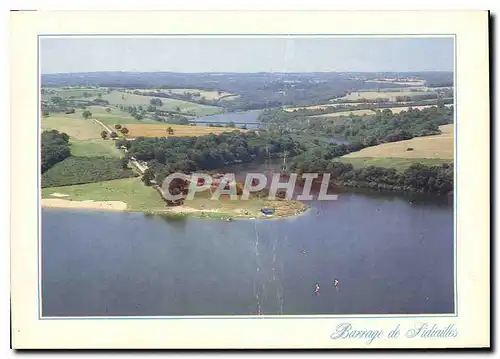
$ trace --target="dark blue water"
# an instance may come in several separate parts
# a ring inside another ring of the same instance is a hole
[[[444,199],[437,201],[425,198],[411,203],[401,196],[344,193],[339,195],[338,201],[311,202],[312,209],[301,217],[278,220],[239,220],[231,222],[191,218],[175,220],[138,213],[117,213],[44,209],[42,219],[42,310],[44,316],[120,316],[274,314],[367,314],[454,313],[454,274],[453,207]],[[321,285],[320,295],[313,295],[315,282]],[[338,292],[332,285],[334,277],[340,280]]]

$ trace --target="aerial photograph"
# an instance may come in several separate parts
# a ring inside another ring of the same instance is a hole
[[[454,37],[312,36],[39,36],[39,180],[40,184],[39,295],[40,317],[137,317],[370,316],[431,314],[450,315],[456,312],[455,174],[455,81]]]

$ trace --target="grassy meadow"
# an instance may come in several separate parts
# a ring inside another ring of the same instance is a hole
[[[52,130],[54,129],[69,135],[71,140],[82,140],[99,139],[103,128],[90,119],[85,120],[82,116],[80,111],[80,116],[76,114],[67,115],[63,114],[55,114],[41,119],[41,127],[42,131],[47,130]]]
[[[160,197],[155,189],[145,186],[139,177],[121,179],[60,187],[42,188],[42,198],[56,198],[50,195],[56,193],[68,195],[65,199],[80,201],[90,200],[99,201],[122,201],[127,203],[127,208],[131,210],[144,211],[160,211],[165,209],[165,203]]]
[[[166,111],[176,111],[180,108],[180,112],[197,116],[204,116],[222,113],[222,108],[214,106],[203,105],[197,103],[167,98],[160,98],[163,104],[159,109]],[[118,91],[112,91],[111,93],[103,95],[102,99],[108,101],[111,105],[140,106],[146,107],[150,105],[150,100],[156,97],[140,95]]]
[[[453,161],[454,155],[454,137],[453,124],[440,126],[440,129],[443,133],[439,135],[432,136],[418,137],[408,140],[381,144],[373,147],[368,147],[356,152],[350,153],[342,157],[343,159],[360,158],[390,158],[419,159],[437,159]],[[414,150],[407,150],[411,148]]]
[[[101,139],[94,139],[90,140],[72,140],[70,143],[70,151],[73,156],[96,157],[102,157],[119,158],[123,155],[116,147],[114,141],[109,139],[105,140]]]
[[[237,95],[227,92],[221,91],[220,93],[217,91],[210,91],[198,89],[166,89],[166,91],[170,91],[175,94],[199,94],[199,98],[203,98],[209,100],[218,100],[224,97],[231,98],[235,98],[233,97]]]

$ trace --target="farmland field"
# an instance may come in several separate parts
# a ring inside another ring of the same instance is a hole
[[[70,115],[53,115],[41,119],[41,126],[42,130],[50,130],[54,129],[69,135],[71,139],[83,140],[98,139],[103,128],[90,119],[86,120],[80,116]]]
[[[81,88],[75,87],[73,88],[44,88],[44,93],[42,96],[42,100],[47,100],[53,96],[58,96],[65,99],[73,98],[74,99],[85,99],[84,92],[88,94],[88,100],[95,98],[99,93],[104,94],[107,90],[103,88]]]
[[[330,118],[335,117],[348,116],[351,114],[354,116],[372,115],[376,113],[375,112],[367,109],[368,110],[360,110],[344,111],[319,115],[312,116],[310,117],[319,118]]]
[[[84,140],[95,139],[99,139],[102,131],[102,127],[95,123],[92,119],[97,119],[107,125],[123,124],[138,123],[159,123],[150,119],[144,119],[139,121],[126,112],[113,107],[109,113],[105,111],[106,107],[98,106],[90,106],[85,110],[89,110],[92,114],[91,119],[85,120],[82,116],[83,109],[76,109],[74,114],[55,113],[41,119],[41,126],[43,130],[55,129],[61,132],[65,132],[73,139]]]
[[[348,101],[355,101],[359,100],[363,98],[369,100],[374,100],[378,98],[386,98],[393,102],[396,102],[396,97],[401,96],[410,96],[429,94],[433,91],[400,91],[386,92],[368,91],[366,92],[353,92],[343,97],[335,99],[337,102]]]
[[[211,133],[215,134],[219,134],[224,132],[239,131],[238,129],[232,128],[217,127],[195,126],[184,125],[162,124],[131,124],[127,126],[129,132],[128,137],[167,137],[167,128],[170,127],[174,130],[174,134],[168,137],[194,137],[207,135]]]
[[[299,107],[285,108],[282,109],[287,112],[292,112],[295,110],[299,110],[303,109],[308,110],[318,110],[327,109],[333,107],[345,106],[352,107],[359,105],[366,105],[371,103],[355,102],[356,103],[349,102],[347,102],[349,103],[333,103],[316,105]]]
[[[223,92],[219,93],[218,91],[211,91],[196,89],[169,89],[172,93],[177,94],[198,94],[199,92],[200,98],[202,97],[208,100],[219,100],[221,97],[232,96],[227,98],[235,98],[233,97],[237,95],[227,92]]]
[[[421,110],[426,108],[435,107],[435,105],[423,105],[421,106],[410,106],[394,107],[388,108],[395,114],[397,114],[403,111],[408,111],[409,108]],[[446,107],[450,107],[453,105],[447,104]]]
[[[160,109],[167,111],[177,111],[177,107],[183,113],[196,115],[197,116],[203,116],[221,113],[223,111],[220,107],[204,105],[191,102],[167,98],[160,98],[163,103]],[[113,91],[110,93],[102,96],[102,100],[107,100],[110,104],[115,105],[141,106],[146,107],[150,104],[150,100],[156,97],[139,95],[131,93],[127,93],[118,91]]]
[[[376,83],[389,84],[398,85],[417,86],[424,86],[425,84],[425,80],[415,80],[397,81],[396,79],[392,79],[388,78],[389,79],[382,79],[366,80],[365,83]]]
[[[351,113],[356,116],[370,115],[374,115],[375,111],[367,109],[365,110],[360,110],[344,111],[311,116],[317,118],[327,118],[345,116],[349,116]],[[426,108],[435,107],[435,105],[423,105],[421,106],[405,106],[385,108],[381,108],[378,110],[382,111],[385,109],[390,109],[395,115],[403,111],[408,111],[409,108],[421,110]],[[444,105],[447,107],[451,107],[453,105]],[[287,109],[285,110],[291,110]],[[314,106],[317,107],[319,106]],[[314,108],[309,108],[312,109]],[[289,112],[291,111],[286,111]]]
[[[70,143],[70,151],[73,156],[87,156],[92,157],[96,156],[113,157],[121,157],[121,152],[117,149],[113,140],[94,139],[92,140],[72,140]]]
[[[130,115],[128,112],[120,110],[119,108],[113,107],[108,107],[112,110],[108,113],[106,110],[106,107],[100,106],[90,106],[86,109],[92,112],[92,117],[98,120],[107,125],[121,124],[140,123],[157,123],[159,122],[149,119],[145,118],[141,120],[138,120]],[[77,113],[80,113],[84,110],[77,110]]]
[[[454,139],[453,124],[440,126],[440,130],[444,133],[434,136],[417,137],[409,140],[386,143],[376,146],[368,147],[356,152],[350,153],[342,158],[370,158],[374,157],[381,158],[405,158],[420,159],[424,158],[431,159],[440,159],[453,160],[454,156]],[[407,148],[414,148],[408,152]]]

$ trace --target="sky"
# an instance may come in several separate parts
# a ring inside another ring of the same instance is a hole
[[[43,74],[105,71],[164,72],[403,72],[426,71],[453,71],[453,38],[356,38],[352,37],[332,38],[292,37],[226,38],[196,38],[192,37],[174,38],[156,37],[152,38],[110,37],[61,37],[57,38],[41,38],[40,43],[41,70]]]

